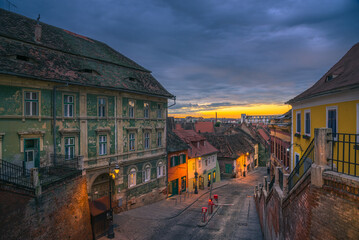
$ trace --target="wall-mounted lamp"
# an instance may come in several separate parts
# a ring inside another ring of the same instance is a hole
[[[301,154],[303,151],[301,145],[300,145],[296,143],[292,143],[286,150],[288,152],[289,152],[291,147],[294,146],[296,146],[300,148]]]

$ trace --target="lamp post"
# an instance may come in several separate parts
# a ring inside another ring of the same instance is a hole
[[[116,164],[114,171],[115,173],[114,175],[111,171],[111,158],[109,161],[109,203],[110,211],[108,214],[108,219],[110,220],[108,232],[107,236],[109,239],[113,239],[115,235],[113,229],[113,217],[112,200],[112,193],[111,182],[111,178],[114,179],[119,172],[119,166]]]

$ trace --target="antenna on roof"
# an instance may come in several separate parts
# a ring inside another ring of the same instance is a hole
[[[38,13],[37,24],[39,24],[40,17],[40,13],[39,15]]]
[[[8,0],[5,0],[7,4],[8,8],[8,11],[11,11],[11,7],[17,8],[17,6]]]

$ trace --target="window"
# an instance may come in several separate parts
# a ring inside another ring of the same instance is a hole
[[[75,138],[73,137],[66,137],[65,140],[65,159],[67,160],[72,159],[74,158],[75,146]]]
[[[186,176],[182,176],[184,177],[181,177],[181,190],[182,192],[186,191]]]
[[[213,182],[216,182],[216,171],[213,171]]]
[[[133,100],[129,100],[128,104],[129,104],[128,106],[129,118],[134,118],[134,102]]]
[[[74,113],[73,115],[74,109],[74,96],[70,95],[64,95],[64,116],[67,117],[73,117]]]
[[[327,107],[327,128],[331,128],[332,130],[333,136],[337,137],[335,135],[337,132],[337,128],[338,124],[337,119],[337,107]]]
[[[158,179],[160,177],[162,177],[166,175],[166,170],[165,166],[162,161],[158,163],[157,170],[157,175]]]
[[[311,115],[310,110],[306,110],[305,113],[305,135],[306,135],[310,136],[311,134],[311,128],[310,130],[311,126]]]
[[[151,177],[151,167],[150,165],[146,165],[144,172],[144,174],[145,182],[146,182],[150,181]]]
[[[25,92],[25,115],[28,116],[37,116],[39,115],[38,96],[38,92]]]
[[[295,162],[296,174],[299,174],[299,168],[298,164],[299,164],[300,157],[298,153],[295,153]]]
[[[183,154],[181,155],[180,156],[180,164],[182,164],[186,163],[186,156],[187,155]]]
[[[162,111],[161,104],[157,104],[157,118],[162,118]]]
[[[160,147],[162,146],[162,132],[158,132],[157,135],[157,146]]]
[[[147,132],[145,132],[144,137],[144,147],[145,149],[149,149],[150,147],[150,134]]]
[[[208,160],[206,158],[205,162],[205,166],[208,166]]]
[[[104,98],[98,98],[98,116],[101,117],[105,117],[106,115],[106,99]]]
[[[106,155],[107,153],[107,136],[105,135],[100,135],[99,138],[99,155]]]
[[[301,129],[301,112],[297,112],[296,115],[296,133],[299,133],[300,135]]]
[[[128,178],[128,187],[132,187],[136,185],[136,169],[134,168],[132,168],[129,173]]]
[[[149,103],[145,102],[144,105],[144,118],[149,118]]]
[[[130,133],[129,136],[129,149],[130,151],[134,151],[135,149],[135,135],[134,133]]]
[[[202,162],[201,160],[198,160],[198,168],[201,168]]]

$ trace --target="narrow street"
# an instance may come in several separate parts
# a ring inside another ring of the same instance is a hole
[[[261,181],[266,174],[266,168],[259,168],[244,178],[238,179],[225,180],[226,184],[214,190],[211,194],[218,194],[220,206],[206,226],[201,226],[201,208],[207,205],[209,193],[206,193],[180,214],[176,216],[169,214],[166,217],[166,212],[170,212],[164,201],[148,206],[128,211],[115,216],[115,223],[117,226],[115,231],[116,239],[209,239],[262,239],[262,235],[253,197],[253,188],[257,182]],[[106,240],[106,237],[101,238]]]

